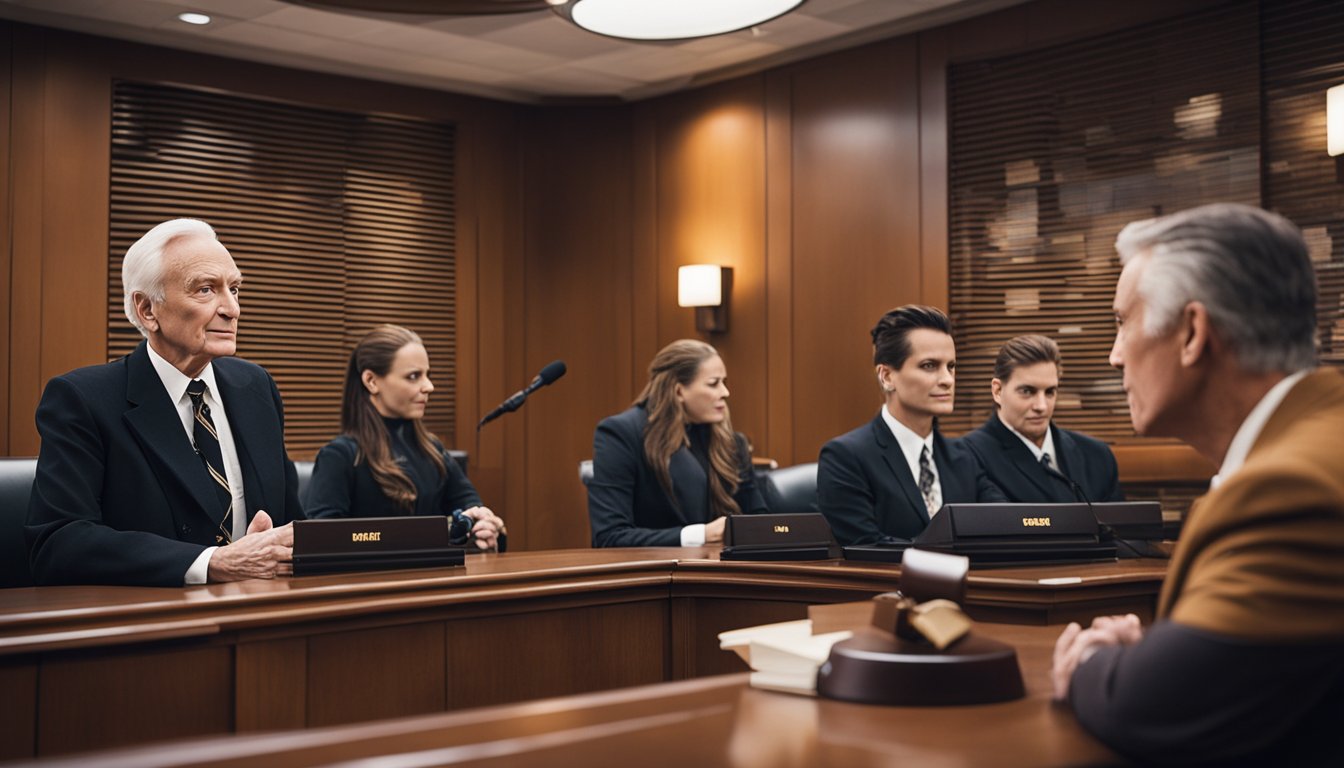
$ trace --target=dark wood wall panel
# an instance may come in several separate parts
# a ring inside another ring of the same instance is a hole
[[[39,754],[53,754],[197,735],[226,733],[233,729],[234,701],[217,693],[233,685],[233,652],[226,646],[196,648],[122,653],[111,651],[107,657],[89,656],[44,659],[38,674],[37,749]],[[175,685],[163,686],[160,680],[174,679]],[[67,695],[70,690],[82,691],[82,696]]]
[[[656,271],[656,291],[653,310],[657,317],[657,347],[680,338],[701,338],[716,347],[727,365],[733,426],[761,447],[766,436],[765,187],[764,77],[745,78],[666,98],[656,106],[655,188],[656,192],[656,254],[636,253],[636,258],[652,258]],[[677,267],[689,264],[717,264],[734,268],[728,333],[700,334],[694,328],[694,310],[677,306]],[[633,361],[642,370],[647,368],[651,356]]]
[[[525,543],[543,542],[546,547],[585,547],[590,545],[585,492],[578,478],[578,462],[591,457],[594,425],[602,418],[625,408],[630,401],[632,291],[631,286],[631,154],[629,109],[595,108],[542,114],[528,123],[525,156],[527,187],[525,230],[526,275],[523,301],[516,308],[525,319],[525,379],[555,358],[565,360],[569,371],[557,383],[534,394],[521,413],[503,418],[525,423],[525,519],[509,516],[511,530],[521,528]]]
[[[920,253],[918,46],[909,36],[837,55],[798,69],[793,77],[793,255],[792,329],[794,449],[792,459],[813,462],[823,442],[872,418],[881,402],[874,376],[869,331],[882,312],[901,304],[925,301]]]

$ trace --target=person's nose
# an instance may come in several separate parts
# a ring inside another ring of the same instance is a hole
[[[232,291],[226,290],[223,293],[223,298],[220,303],[219,314],[227,318],[235,319],[239,317],[241,312],[240,303],[237,296]]]
[[[435,387],[432,382],[427,375],[423,380],[422,388],[423,392],[427,394],[433,391]]]
[[[1111,366],[1117,369],[1123,369],[1124,363],[1121,351],[1121,346],[1119,333],[1117,333],[1111,350],[1109,356],[1108,361]]]

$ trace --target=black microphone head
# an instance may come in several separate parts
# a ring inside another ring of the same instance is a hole
[[[549,385],[564,375],[567,371],[566,364],[561,360],[555,360],[548,364],[539,372],[538,377],[541,381],[542,386]]]

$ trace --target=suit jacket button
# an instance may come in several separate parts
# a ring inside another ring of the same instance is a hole
[[[180,526],[180,531],[181,535],[185,536],[190,535],[191,529],[188,525],[184,524]]]

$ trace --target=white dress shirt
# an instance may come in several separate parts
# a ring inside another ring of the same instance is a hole
[[[241,467],[237,450],[223,403],[217,395],[218,390],[212,364],[208,364],[197,378],[206,384],[204,399],[210,410],[210,415],[218,436],[224,463],[224,471],[232,497],[233,510],[231,535],[234,540],[241,538],[247,531],[247,517]],[[147,349],[152,364],[179,414],[183,428],[190,442],[194,445],[194,418],[192,402],[186,391],[192,380],[163,358],[152,346],[147,344]],[[216,547],[208,547],[196,559],[185,574],[184,583],[188,585],[207,583],[208,565]]]
[[[884,405],[880,411],[883,419],[897,441],[910,469],[917,488],[919,484],[920,472],[920,457],[922,452],[927,449],[929,456],[929,466],[933,476],[933,485],[930,493],[929,512],[930,518],[940,509],[942,496],[940,479],[934,455],[933,431],[923,438],[897,420]]]
[[[1058,471],[1062,472],[1053,441],[1053,430],[1048,428],[1044,440],[1040,446],[1000,419],[1001,423],[1013,434],[1017,436],[1028,447],[1038,464],[1043,456],[1047,454],[1051,457],[1051,466]]]
[[[1266,423],[1295,385],[1312,370],[1306,369],[1287,376],[1268,391],[1247,416],[1233,437],[1219,471],[1210,481],[1210,490],[1215,489],[1241,467]]]

